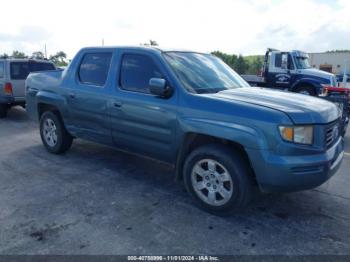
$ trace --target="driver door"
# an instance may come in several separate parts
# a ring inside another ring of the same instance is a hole
[[[290,67],[292,62],[288,53],[275,53],[273,62],[272,60],[271,62],[271,66],[268,75],[268,87],[269,87],[288,90],[290,87],[292,83],[292,75],[289,69],[289,65]]]
[[[116,146],[127,151],[155,158],[166,162],[170,162],[174,159],[175,149],[175,136],[177,121],[177,93],[175,89],[172,96],[168,98],[160,98],[149,93],[149,80],[154,77],[167,79],[160,64],[159,59],[154,58],[150,55],[131,51],[129,52],[125,51],[120,54],[120,62],[119,79],[112,95],[111,108],[111,124],[113,141]]]

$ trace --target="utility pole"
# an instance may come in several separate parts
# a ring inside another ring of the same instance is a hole
[[[46,44],[45,42],[44,49],[45,57],[47,60],[47,51]]]
[[[104,38],[102,38],[102,46],[104,46]]]

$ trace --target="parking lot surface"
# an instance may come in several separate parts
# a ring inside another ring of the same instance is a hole
[[[350,136],[345,137],[346,154],[340,170],[330,181],[316,189],[297,193],[260,195],[247,210],[223,218],[211,215],[196,208],[180,183],[174,183],[171,170],[162,164],[116,151],[111,148],[80,140],[75,140],[72,148],[67,154],[59,156],[47,153],[40,140],[37,124],[29,121],[24,110],[20,108],[10,110],[8,118],[0,121],[0,254],[142,254],[146,255],[163,254],[314,254],[350,254]]]

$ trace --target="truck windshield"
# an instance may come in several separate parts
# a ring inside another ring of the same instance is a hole
[[[295,57],[295,60],[297,69],[304,69],[311,68],[310,63],[309,65],[309,61],[307,57]]]
[[[214,93],[225,90],[242,87],[249,87],[249,84],[244,80],[226,64],[218,58],[212,55],[188,52],[167,52],[163,55],[170,66],[186,89],[191,92],[200,94],[205,93]]]

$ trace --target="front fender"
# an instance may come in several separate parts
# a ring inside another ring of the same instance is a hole
[[[197,118],[188,118],[180,120],[181,127],[185,133],[194,133],[206,135],[231,141],[242,145],[243,147],[251,149],[268,149],[268,145],[267,140],[265,136],[261,130],[249,126],[236,123],[226,122],[222,121],[212,120]]]
[[[296,91],[297,88],[304,85],[311,86],[313,86],[318,94],[320,89],[322,88],[321,83],[315,80],[316,79],[308,78],[302,78],[296,81],[295,81],[291,88],[291,91]]]

